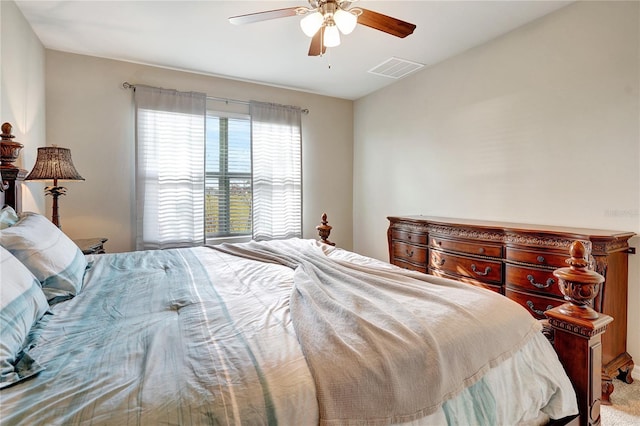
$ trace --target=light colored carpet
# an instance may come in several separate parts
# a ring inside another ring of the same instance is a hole
[[[601,426],[635,426],[640,425],[640,380],[636,379],[632,384],[628,384],[614,378],[614,391],[611,397],[612,406],[601,406]]]

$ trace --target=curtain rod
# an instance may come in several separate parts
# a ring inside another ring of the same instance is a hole
[[[232,103],[245,105],[249,105],[251,102],[247,101],[231,99],[215,97],[207,95],[206,98],[210,100],[228,103]],[[136,86],[135,84],[131,84],[125,81],[122,85],[123,88],[128,89],[134,89],[135,91]],[[293,106],[281,105],[287,107],[295,109],[300,109],[301,112],[305,114],[309,114],[309,109],[304,109],[297,107]]]

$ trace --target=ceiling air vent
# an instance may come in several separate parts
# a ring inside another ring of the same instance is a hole
[[[425,66],[419,63],[414,62],[394,57],[389,59],[374,67],[368,71],[370,73],[395,79],[401,78]]]

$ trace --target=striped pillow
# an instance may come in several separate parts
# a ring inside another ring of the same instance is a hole
[[[6,250],[0,246],[0,389],[32,375],[43,369],[25,353],[21,353],[26,339],[34,323],[44,315],[49,306],[38,281],[28,269]]]
[[[46,218],[39,214],[28,212],[20,215],[20,220],[14,225],[0,231],[0,245],[9,251],[29,269],[40,282],[44,293],[50,304],[71,298],[81,290],[87,262],[83,254],[76,244]]]

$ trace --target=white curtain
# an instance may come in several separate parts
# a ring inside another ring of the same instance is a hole
[[[301,159],[301,112],[299,108],[255,102],[251,101],[250,106],[252,141],[253,210],[253,239],[258,240],[279,239],[302,236],[302,182]]]
[[[204,180],[206,94],[192,92],[188,93],[137,85],[135,89],[136,121],[136,167],[137,249],[156,249],[202,245],[204,241]]]

